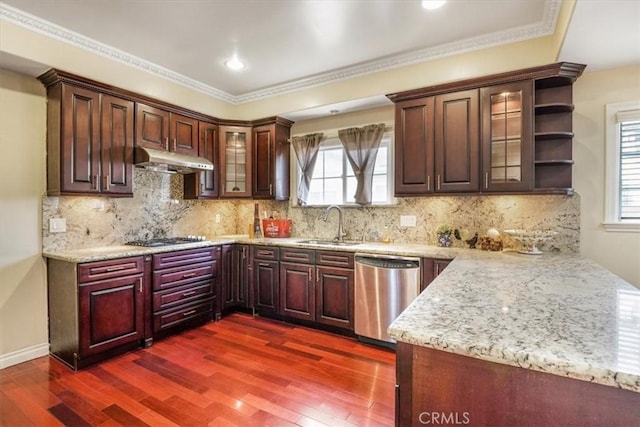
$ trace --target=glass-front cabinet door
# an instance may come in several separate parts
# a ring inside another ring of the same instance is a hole
[[[220,126],[220,163],[221,197],[251,197],[252,192],[251,187],[251,171],[252,167],[251,158],[251,128],[247,127],[229,126]]]
[[[532,153],[533,149],[532,120],[532,88],[533,82],[529,80],[510,84],[482,88],[483,139],[482,143],[483,159],[483,191],[523,191],[532,189],[533,177]]]

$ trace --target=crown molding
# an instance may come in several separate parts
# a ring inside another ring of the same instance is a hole
[[[336,70],[235,96],[120,50],[74,32],[0,2],[0,19],[96,54],[224,101],[234,104],[240,104],[264,99],[287,93],[362,76],[477,50],[509,44],[549,35],[554,32],[562,1],[558,0],[546,0],[542,20],[538,23],[498,32],[430,48],[418,50]]]

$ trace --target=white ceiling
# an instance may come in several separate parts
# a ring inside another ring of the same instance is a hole
[[[0,6],[1,18],[142,68],[229,102],[238,103],[264,98],[298,89],[463,52],[546,35],[554,31],[560,4],[557,0],[450,0],[439,10],[425,11],[417,0],[333,0],[317,1],[285,0],[135,0],[5,0]],[[590,69],[640,63],[640,0],[578,0],[559,60],[587,63]],[[39,64],[29,63],[0,51],[0,67],[33,73],[40,71]],[[382,87],[380,96],[333,106],[342,112],[388,103]],[[332,105],[288,114],[294,120],[326,115]],[[235,54],[247,63],[246,68],[238,73],[224,68],[224,61]]]

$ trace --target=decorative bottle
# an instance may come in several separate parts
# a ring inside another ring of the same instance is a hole
[[[259,204],[255,202],[254,215],[254,234],[255,238],[262,238],[261,223],[259,212]]]

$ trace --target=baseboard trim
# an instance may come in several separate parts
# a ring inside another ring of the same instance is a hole
[[[0,355],[0,370],[5,368],[44,356],[49,354],[49,343],[43,343],[6,354]]]

